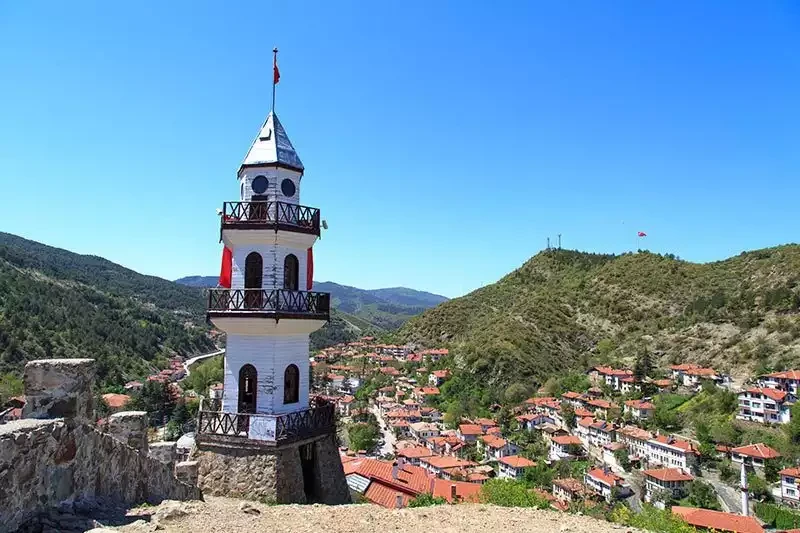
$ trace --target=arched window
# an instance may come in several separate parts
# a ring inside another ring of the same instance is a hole
[[[285,257],[284,264],[284,289],[295,291],[299,290],[299,262],[297,256],[290,254]]]
[[[262,256],[257,252],[252,252],[246,256],[245,267],[245,274],[244,285],[245,289],[250,289],[245,291],[245,306],[248,308],[259,308],[262,300],[262,289],[263,261]]]
[[[298,403],[299,399],[299,370],[297,366],[291,363],[286,369],[284,375],[284,404]]]
[[[239,371],[238,394],[238,412],[243,413],[254,413],[256,409],[257,393],[257,372],[254,366],[250,364],[244,364]]]

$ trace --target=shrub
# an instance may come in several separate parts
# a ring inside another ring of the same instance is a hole
[[[442,497],[436,497],[429,493],[424,493],[409,501],[408,507],[412,508],[419,507],[425,507],[429,506],[440,505],[448,503],[446,499]]]
[[[481,502],[506,507],[534,507],[542,509],[549,508],[549,502],[528,489],[524,483],[516,480],[508,480],[495,478],[488,481],[481,488],[480,496]]]

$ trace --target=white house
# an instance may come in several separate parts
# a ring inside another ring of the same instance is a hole
[[[477,441],[478,437],[484,434],[484,432],[479,425],[473,424],[460,424],[457,431],[457,435],[462,442],[473,442]]]
[[[798,480],[800,480],[800,468],[794,467],[781,470],[779,473],[781,477],[781,498],[786,501],[795,504],[800,503],[800,486],[798,486]]]
[[[595,468],[586,472],[584,476],[584,483],[587,488],[610,502],[614,496],[621,498],[629,496],[632,492],[630,485],[621,477],[607,469]]]
[[[572,478],[553,479],[552,494],[558,501],[567,502],[571,502],[584,499],[586,495],[586,488],[580,480]]]
[[[680,469],[676,468],[661,468],[646,470],[643,472],[645,480],[645,492],[644,497],[646,502],[651,503],[661,509],[665,508],[665,498],[680,499],[684,497],[688,491],[688,484],[693,481],[694,477]]]
[[[502,478],[519,479],[523,477],[525,469],[536,465],[536,463],[526,458],[516,455],[501,457],[498,461],[499,468],[498,477]]]
[[[798,388],[800,385],[800,370],[787,370],[789,371],[776,372],[759,377],[758,384],[761,387],[767,387],[782,390],[791,394],[796,397],[798,393]]]
[[[737,447],[731,449],[731,460],[735,463],[742,464],[746,467],[763,468],[767,462],[780,458],[781,454],[775,450],[763,443],[758,443]]]
[[[738,393],[738,410],[737,419],[765,423],[780,424],[789,423],[791,416],[790,410],[796,399],[792,394],[776,388],[760,387],[753,387]]]
[[[424,443],[430,438],[439,436],[440,429],[435,423],[421,422],[417,422],[409,424],[409,433],[416,441]]]
[[[495,435],[483,435],[478,439],[477,444],[478,451],[483,454],[486,460],[490,461],[517,454],[519,450],[517,446],[503,438]]]
[[[633,420],[645,421],[651,419],[655,411],[655,406],[651,402],[643,400],[629,400],[624,402],[624,413],[629,414]]]
[[[582,443],[579,437],[572,435],[560,435],[552,438],[551,442],[549,458],[554,461],[575,459],[577,457],[583,455]]]
[[[649,465],[659,465],[684,469],[689,470],[696,464],[699,456],[699,452],[694,444],[689,441],[672,436],[664,435],[660,435],[648,441],[647,445],[645,457]]]

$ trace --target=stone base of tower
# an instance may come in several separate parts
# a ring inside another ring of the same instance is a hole
[[[350,493],[345,478],[334,435],[327,435],[279,446],[269,446],[248,441],[248,445],[243,446],[241,442],[226,442],[221,439],[199,439],[193,457],[198,463],[198,485],[205,494],[241,498],[264,502],[284,504],[295,503],[319,503],[333,505],[351,503]]]

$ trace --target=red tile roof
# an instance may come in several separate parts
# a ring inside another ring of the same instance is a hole
[[[613,487],[624,482],[624,479],[609,470],[607,471],[600,468],[596,468],[587,472],[586,475],[595,479],[601,482],[610,487]]]
[[[458,429],[461,434],[466,435],[483,435],[483,430],[479,425],[471,424],[461,424]]]
[[[605,409],[617,408],[619,406],[613,402],[601,399],[593,399],[586,403],[593,407]]]
[[[501,457],[498,461],[511,467],[516,468],[525,468],[532,467],[536,465],[536,463],[524,457],[516,455]]]
[[[649,476],[662,481],[691,481],[695,478],[688,473],[684,473],[681,469],[675,468],[661,468],[659,469],[654,469],[646,470],[643,472],[645,476]]]
[[[422,446],[413,446],[402,449],[397,451],[397,456],[408,458],[418,458],[429,457],[433,455],[433,452],[426,447]]]
[[[572,478],[562,478],[560,479],[554,479],[553,484],[560,487],[565,490],[572,492],[582,492],[585,488],[583,484],[580,480]]]
[[[784,476],[796,478],[800,478],[800,468],[796,467],[792,467],[790,468],[786,468],[780,471],[779,474]]]
[[[780,453],[763,443],[758,443],[739,447],[732,448],[731,452],[737,454],[755,458],[770,459],[781,457]]]
[[[488,447],[497,449],[505,447],[507,444],[506,440],[495,435],[485,435],[480,437],[480,440]]]
[[[581,394],[576,392],[570,391],[569,391],[562,394],[562,397],[568,399],[579,399],[581,398]]]
[[[679,516],[692,526],[713,529],[717,531],[731,533],[764,533],[764,529],[754,517],[690,507],[672,506],[672,513]]]
[[[768,388],[752,387],[745,390],[745,392],[755,395],[762,395],[767,397],[775,401],[779,402],[783,402],[787,395],[787,393],[776,389]]]
[[[442,469],[471,466],[475,464],[473,462],[455,457],[447,456],[438,456],[434,455],[426,458],[421,458],[421,461],[430,465],[436,468]]]
[[[700,454],[694,444],[686,440],[671,436],[664,435],[660,435],[650,441],[653,442],[679,449],[686,453],[698,455]]]
[[[492,427],[499,425],[494,420],[487,418],[479,418],[474,421],[476,425]]]
[[[800,370],[786,370],[788,371],[774,372],[776,373],[767,374],[767,377],[780,378],[787,379],[800,380]]]
[[[558,436],[552,437],[552,441],[560,445],[581,445],[582,443],[579,437],[572,435],[562,435]]]
[[[397,490],[385,485],[379,481],[372,481],[368,487],[364,494],[365,498],[371,502],[386,508],[392,509],[397,507],[397,497],[400,496],[402,501],[402,507],[406,507],[408,503],[414,496]]]
[[[441,479],[434,480],[433,497],[441,497],[452,503],[452,487],[456,486],[456,498],[459,500],[477,502],[481,487],[480,483],[476,483],[453,481],[449,481]],[[484,480],[488,478],[479,474],[470,474],[467,478],[471,477]]]
[[[656,408],[651,402],[642,400],[629,400],[625,401],[625,405],[629,407],[634,409],[645,410],[651,410]]]

